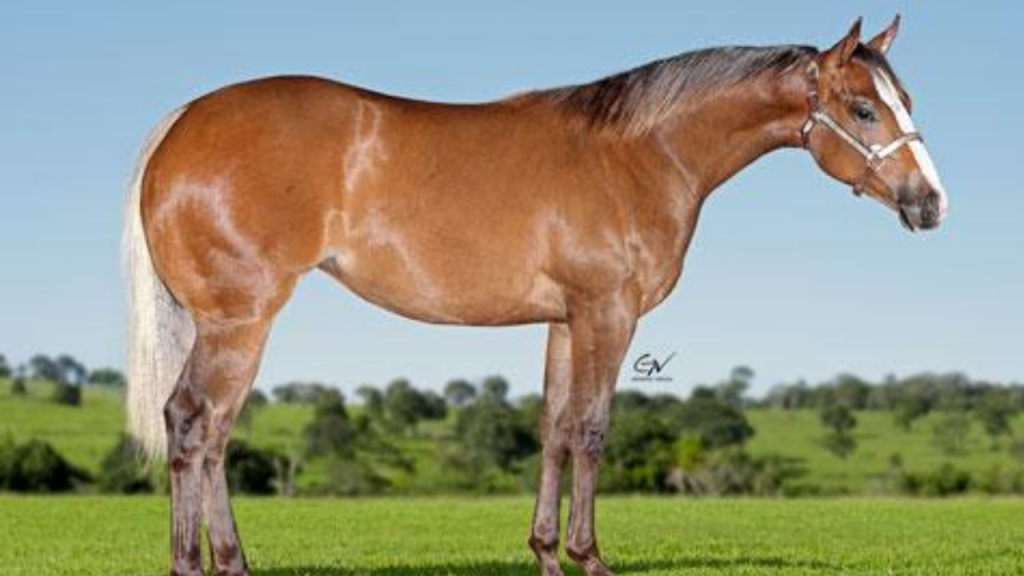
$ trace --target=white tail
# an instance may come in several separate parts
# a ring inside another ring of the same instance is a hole
[[[128,430],[148,458],[161,458],[166,452],[166,433],[163,412],[164,406],[172,393],[194,342],[195,329],[188,312],[179,305],[155,271],[141,219],[141,194],[143,180],[150,157],[173,125],[186,109],[182,108],[167,117],[149,136],[141,152],[125,203],[122,248],[129,295],[126,364],[127,388]]]

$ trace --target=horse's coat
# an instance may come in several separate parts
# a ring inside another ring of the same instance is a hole
[[[196,100],[164,124],[147,145],[127,208],[126,241],[133,289],[129,404],[133,431],[153,453],[165,445],[170,463],[173,517],[173,575],[200,575],[200,525],[205,515],[216,572],[225,576],[249,574],[230,508],[222,459],[230,428],[252,384],[272,321],[303,273],[323,269],[367,301],[408,317],[434,323],[501,325],[544,322],[550,327],[545,378],[542,472],[530,543],[546,576],[559,576],[559,506],[562,469],[570,458],[574,475],[566,550],[589,576],[609,575],[597,549],[593,509],[598,467],[619,367],[640,316],[663,300],[677,283],[703,202],[716,187],[763,154],[779,148],[805,146],[826,172],[847,183],[865,173],[868,193],[900,211],[908,226],[928,228],[939,224],[937,179],[915,150],[900,148],[883,167],[865,172],[863,159],[831,131],[803,131],[812,92],[823,113],[867,143],[892,141],[904,121],[890,101],[896,86],[873,81],[895,34],[895,24],[866,45],[859,44],[859,22],[843,40],[825,53],[804,47],[712,49],[679,56],[586,85],[530,93],[483,105],[447,105],[408,100],[316,78],[278,77],[231,86]],[[855,108],[873,103],[883,112],[874,117]]]

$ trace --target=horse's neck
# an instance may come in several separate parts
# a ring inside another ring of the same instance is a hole
[[[721,184],[761,156],[778,148],[801,146],[800,129],[808,114],[807,81],[798,71],[784,76],[758,79],[736,85],[688,103],[681,104],[679,109],[660,126],[656,127],[651,136],[660,150],[670,157],[672,165],[682,172],[681,176],[690,188],[689,192],[703,200]]]
[[[640,261],[660,263],[645,273],[649,281],[645,289],[644,310],[653,307],[670,292],[679,276],[684,258],[695,230],[701,206],[708,195],[722,183],[764,154],[779,148],[801,145],[800,130],[808,112],[806,80],[794,75],[760,81],[770,83],[761,85],[741,84],[685,105],[643,139],[635,143],[639,147],[626,157],[635,182],[640,182],[633,211],[637,226],[634,232],[640,245],[649,252]]]

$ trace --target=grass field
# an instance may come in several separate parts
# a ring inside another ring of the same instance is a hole
[[[757,432],[747,447],[754,454],[776,454],[795,459],[806,469],[806,476],[798,481],[821,488],[825,493],[872,494],[888,468],[890,458],[897,453],[908,471],[929,471],[945,461],[972,472],[982,472],[994,466],[1013,468],[1021,466],[1005,449],[993,449],[978,422],[972,422],[964,454],[953,456],[944,455],[933,443],[932,426],[940,415],[934,414],[915,423],[910,433],[897,429],[889,412],[857,412],[858,425],[854,432],[858,445],[857,451],[846,460],[835,457],[820,444],[824,431],[815,411],[748,410],[747,415]],[[0,438],[9,433],[17,441],[35,437],[49,441],[72,462],[91,472],[96,472],[103,455],[113,446],[123,428],[123,401],[116,391],[86,387],[83,406],[75,408],[56,405],[48,400],[50,390],[46,384],[32,383],[29,397],[12,397],[7,382],[0,381]],[[303,428],[312,415],[312,407],[274,403],[256,412],[251,428],[236,427],[235,434],[261,447],[287,448],[301,444]],[[436,476],[444,473],[435,443],[429,437],[443,432],[445,424],[426,423],[425,437],[399,439],[400,448],[416,461],[416,473],[406,478],[395,478],[397,488],[416,492],[417,482],[428,486]],[[304,476],[303,481],[315,481],[319,471],[312,466]],[[1015,422],[1016,434],[1024,433],[1024,418]]]
[[[928,500],[844,499],[829,500],[698,500],[640,497],[600,499],[598,515],[604,555],[618,574],[668,575],[1008,575],[1024,573],[1024,501],[1006,499]],[[402,499],[326,500],[237,499],[236,508],[254,576],[535,576],[533,560],[524,544],[531,510],[529,498],[476,499],[422,498]],[[7,576],[153,576],[166,574],[168,537],[167,502],[164,498],[22,497],[0,496],[0,574]]]

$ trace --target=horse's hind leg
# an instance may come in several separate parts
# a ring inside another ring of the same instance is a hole
[[[223,459],[232,424],[246,398],[255,375],[272,319],[271,315],[260,319],[237,322],[197,321],[195,344],[177,387],[166,407],[171,473],[173,528],[173,576],[197,576],[201,574],[200,527],[202,516],[206,516],[213,565],[218,576],[248,576],[248,570],[234,522],[225,476]]]

